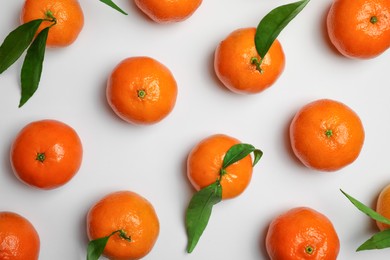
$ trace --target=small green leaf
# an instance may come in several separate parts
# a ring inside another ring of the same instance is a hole
[[[230,165],[244,158],[252,152],[254,152],[255,157],[254,161],[253,166],[259,161],[263,153],[261,150],[257,149],[252,145],[248,144],[241,143],[239,144],[233,145],[227,152],[224,157],[222,166],[222,170],[227,168]]]
[[[381,249],[390,247],[390,229],[388,229],[377,233],[358,247],[356,251],[370,250],[373,249]]]
[[[186,214],[186,227],[188,238],[187,252],[190,253],[194,250],[200,238],[208,223],[212,210],[213,206],[218,203],[222,200],[222,187],[218,181],[198,191],[192,198],[187,209]]]
[[[20,100],[19,107],[23,106],[35,92],[37,90],[41,76],[42,71],[47,39],[50,27],[47,27],[40,32],[35,39],[27,51],[26,57],[25,57],[21,72],[21,87],[22,91]]]
[[[95,240],[91,240],[88,244],[87,251],[87,260],[97,260],[102,254],[108,241],[112,234],[110,235],[105,237],[99,238]]]
[[[31,43],[37,31],[43,20],[44,19],[37,19],[23,24],[18,27],[10,33],[8,35],[4,40],[4,41],[0,47],[0,74],[10,67],[22,54],[27,48]]]
[[[98,0],[101,2],[106,4],[116,10],[125,15],[129,15],[124,11],[112,1],[110,0]]]
[[[262,19],[258,25],[255,36],[255,43],[256,49],[261,58],[264,58],[269,49],[274,41],[291,20],[298,15],[308,3],[311,0],[304,0],[280,6],[272,10]]]
[[[390,225],[390,219],[387,218],[383,216],[354,198],[346,193],[342,190],[340,190],[350,201],[353,205],[361,211],[373,219],[386,224]]]

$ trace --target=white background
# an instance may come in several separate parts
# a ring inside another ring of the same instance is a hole
[[[352,60],[338,55],[329,44],[325,26],[325,16],[332,1],[328,0],[313,0],[287,27],[278,38],[282,44],[286,55],[286,68],[276,84],[261,94],[247,96],[234,94],[226,90],[218,81],[213,70],[213,53],[219,42],[235,29],[246,27],[256,27],[261,18],[272,9],[289,1],[282,0],[267,1],[249,0],[244,1],[222,0],[204,1],[194,15],[184,22],[166,25],[156,24],[143,15],[131,1],[116,0],[117,4],[130,14],[126,17],[96,0],[81,1],[85,16],[85,25],[76,43],[64,49],[47,49],[39,90],[23,107],[19,109],[21,59],[0,76],[0,211],[14,211],[26,217],[34,224],[41,238],[40,259],[85,259],[87,242],[85,222],[86,213],[92,204],[108,193],[125,189],[134,191],[145,197],[154,205],[160,220],[161,229],[157,243],[146,259],[267,259],[264,240],[268,225],[273,218],[293,207],[309,206],[323,213],[332,221],[338,233],[341,244],[339,259],[389,259],[389,249],[355,253],[355,249],[377,231],[373,221],[356,209],[340,192],[340,188],[368,205],[373,206],[381,189],[390,182],[390,167],[388,150],[390,146],[389,93],[388,74],[390,51],[372,60]],[[238,198],[220,203],[215,207],[208,226],[193,254],[184,253],[187,241],[184,223],[185,209],[194,191],[186,178],[186,157],[192,147],[203,138],[216,133],[231,135],[264,151],[264,156],[255,168],[252,180],[246,191]],[[331,98],[345,103],[358,113],[365,127],[366,139],[359,158],[351,165],[337,172],[325,173],[307,169],[295,159],[289,144],[288,127],[295,112],[306,103],[321,98]],[[18,131],[29,122],[47,118],[59,120],[71,125],[82,139],[84,150],[83,164],[77,175],[63,187],[48,192],[23,185],[13,174],[9,162],[9,148]],[[105,97],[105,86],[108,75],[116,64],[126,57],[141,55],[153,57],[169,67],[178,82],[179,93],[175,108],[165,120],[153,126],[133,126],[119,119],[108,106]],[[13,0],[0,7],[0,40],[19,24],[19,16],[23,0]]]

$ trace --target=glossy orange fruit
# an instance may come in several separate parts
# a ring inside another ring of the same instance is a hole
[[[158,217],[151,203],[143,197],[136,193],[129,191],[119,191],[108,194],[91,207],[87,215],[87,233],[90,240],[93,240],[107,236],[114,232],[119,230],[128,237],[130,238],[130,242],[121,237],[119,233],[110,237],[104,250],[103,254],[110,259],[125,260],[132,260],[139,259],[147,255],[152,249],[159,235],[159,222]]]
[[[378,197],[376,207],[376,212],[380,214],[385,217],[390,219],[390,185],[387,185],[386,187],[382,189]],[[376,223],[379,229],[382,231],[386,229],[389,229],[390,227],[389,225],[376,221]]]
[[[27,219],[17,213],[4,211],[0,213],[0,259],[5,260],[38,260],[39,256],[40,246],[40,239],[38,233],[34,227]]]
[[[196,190],[199,190],[215,182],[219,178],[224,156],[229,149],[234,145],[240,143],[240,141],[232,137],[221,134],[215,134],[204,139],[197,144],[190,152],[187,161],[187,175],[191,183]],[[253,169],[251,156],[249,155],[244,158],[231,165],[226,168],[226,174],[222,176],[221,182],[222,190],[222,199],[228,199],[233,198],[241,194],[246,189],[250,182]]]
[[[224,86],[234,92],[244,94],[251,94],[258,93],[268,88],[273,85],[283,72],[285,65],[285,56],[281,45],[279,41],[275,40],[271,47],[265,56],[260,66],[261,70],[256,65],[255,61],[259,62],[261,58],[258,54],[255,45],[255,38],[256,28],[242,28],[232,32],[217,46],[214,57],[214,68],[217,76]]]
[[[119,117],[128,122],[135,124],[142,124],[144,125],[157,123],[167,116],[173,109],[175,105],[177,96],[177,84],[172,74],[169,69],[159,62],[149,57],[132,57],[124,60],[115,67],[110,76],[107,85],[106,94],[109,105]]]
[[[164,23],[179,22],[185,20],[191,16],[198,8],[201,4],[203,0],[135,0],[135,3],[141,11],[147,15],[151,19],[156,22],[160,23]]]
[[[76,40],[84,25],[84,17],[83,12],[79,3],[77,0],[26,0],[21,13],[21,22],[24,23],[37,19],[46,19],[49,21],[44,21],[39,28],[38,32],[54,23],[48,20],[55,18],[55,25],[50,28],[47,41],[46,46],[51,47],[65,47],[71,44]]]
[[[294,153],[303,164],[310,168],[323,171],[336,171],[350,164],[357,159],[363,146],[365,135],[364,129],[361,121],[359,117],[351,108],[340,102],[328,99],[321,99],[312,102],[302,107],[295,115],[290,125],[290,139],[292,148]]]
[[[321,213],[310,208],[304,207],[293,208],[273,219],[269,226],[266,237],[266,249],[271,260],[300,260],[305,259],[328,260],[333,260],[337,259],[340,247],[339,238],[333,225],[327,217]]]
[[[43,189],[52,189],[63,185],[69,181],[76,174],[80,167],[82,160],[83,151],[81,141],[75,130],[65,123],[55,120],[40,120],[28,124],[17,135],[11,147],[10,157],[13,170],[16,176],[23,182],[31,186]]]
[[[334,0],[327,17],[327,23],[328,33],[331,41],[338,51],[345,56],[353,58],[367,59],[375,57],[387,50],[390,46],[390,0]]]

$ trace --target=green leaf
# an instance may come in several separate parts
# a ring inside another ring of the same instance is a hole
[[[346,193],[342,190],[340,188],[340,190],[350,201],[353,205],[361,211],[373,219],[386,224],[390,225],[390,219],[387,218],[383,216],[354,198]]]
[[[101,2],[106,4],[116,10],[125,15],[129,15],[124,11],[112,1],[110,0],[98,0]]]
[[[269,49],[274,41],[291,20],[298,15],[308,3],[311,0],[304,0],[280,6],[272,10],[262,19],[258,25],[255,36],[255,43],[256,49],[261,58],[264,58]]]
[[[41,76],[46,46],[46,43],[50,27],[45,27],[37,36],[27,51],[26,57],[25,57],[21,72],[21,87],[22,91],[20,100],[19,107],[23,106],[35,92],[37,90]]]
[[[22,54],[27,48],[31,43],[37,31],[43,20],[44,19],[37,19],[21,25],[14,30],[10,33],[8,35],[4,40],[4,41],[0,47],[0,74],[10,67]]]
[[[87,260],[97,260],[102,254],[108,241],[112,234],[111,235],[93,240],[92,240],[88,243],[87,252]]]
[[[358,247],[356,251],[370,250],[373,249],[381,249],[390,247],[390,229],[388,229],[377,233]]]
[[[186,214],[186,227],[188,238],[187,252],[190,253],[194,250],[200,238],[208,223],[212,210],[213,206],[218,203],[222,200],[222,187],[218,181],[202,189],[196,193],[192,198],[187,209]]]
[[[233,145],[227,152],[225,155],[223,160],[222,169],[225,169],[230,165],[244,158],[252,152],[254,152],[255,157],[254,161],[253,166],[259,161],[263,153],[261,150],[257,149],[252,145],[248,144],[241,143],[239,144]]]

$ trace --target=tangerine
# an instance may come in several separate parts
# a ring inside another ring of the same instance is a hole
[[[159,122],[164,118],[173,110],[177,96],[177,84],[172,74],[169,69],[159,62],[149,57],[130,57],[122,61],[115,67],[110,76],[107,85],[106,94],[108,102],[111,107],[118,116],[129,123],[138,124],[153,124]]]
[[[378,197],[376,207],[376,212],[380,214],[385,217],[390,219],[390,185],[387,185],[386,187],[382,189]],[[376,221],[376,223],[379,229],[382,231],[390,228],[390,225],[388,225],[378,221]]]
[[[28,259],[33,260],[38,260],[39,256],[40,246],[40,239],[38,234],[36,230],[29,220],[20,215],[16,213],[4,211],[0,213],[0,259],[7,260],[24,260]]]
[[[271,260],[292,260],[305,259],[332,260],[336,259],[339,252],[340,246],[339,238],[333,225],[327,217],[321,213],[313,209],[306,207],[293,208],[273,219],[269,226],[265,240],[267,252]]]
[[[79,3],[77,0],[63,0],[59,1],[55,0],[25,0],[21,14],[21,23],[25,23],[37,19],[46,19],[42,23],[38,30],[38,34],[43,29],[52,25],[49,31],[46,46],[51,47],[65,47],[70,45],[76,40],[84,25],[84,17],[83,12]]]
[[[201,189],[213,183],[215,183],[220,176],[220,171],[223,163],[223,159],[227,151],[234,145],[240,143],[238,139],[222,134],[216,134],[208,137],[199,142],[190,152],[187,161],[187,175],[194,188],[199,191]],[[244,158],[227,167],[226,172],[222,177],[220,181],[222,188],[222,199],[228,199],[233,198],[241,194],[246,189],[250,182],[253,169],[251,156],[249,155]]]
[[[359,117],[351,108],[340,102],[328,99],[321,99],[312,102],[302,107],[295,115],[290,125],[290,141],[294,153],[301,162],[306,166],[313,169],[325,171],[336,171],[350,164],[357,159],[363,146],[365,135],[363,126]]]
[[[390,46],[390,1],[386,0],[334,0],[327,15],[327,27],[329,37],[332,43],[341,54],[347,57],[354,58],[367,59],[375,57],[387,50]]]
[[[152,249],[159,235],[159,221],[156,213],[151,203],[139,194],[129,191],[116,191],[105,196],[93,205],[88,212],[87,217],[87,233],[90,240],[94,240],[100,238],[108,236],[114,232],[121,231],[116,235],[111,236],[108,241],[104,250],[103,254],[110,259],[125,260],[132,260],[139,259],[147,255]]]
[[[276,39],[263,59],[260,67],[257,65],[261,58],[257,52],[255,45],[255,40],[256,28],[242,28],[236,30],[231,33],[217,46],[214,57],[214,69],[218,78],[222,82],[225,87],[234,92],[242,94],[251,94],[258,93],[268,88],[273,85],[283,72],[285,65],[285,56],[280,42]]]
[[[63,185],[72,179],[79,169],[81,165],[83,151],[81,141],[75,130],[65,123],[55,120],[40,120],[28,124],[17,135],[11,147],[10,158],[13,171],[18,178],[23,182],[28,185],[42,189],[52,189]]]
[[[139,9],[149,17],[149,18],[158,23],[165,23],[178,22],[183,21],[187,19],[198,9],[202,2],[202,0],[135,0],[135,3]]]

